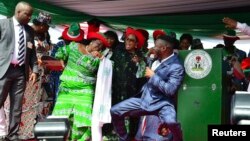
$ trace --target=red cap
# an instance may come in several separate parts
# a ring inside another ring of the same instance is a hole
[[[84,36],[84,32],[81,28],[79,31],[79,34],[75,36],[73,35],[71,35],[67,32],[69,31],[69,27],[67,27],[67,29],[66,27],[62,33],[62,38],[66,40],[79,42],[83,40]]]

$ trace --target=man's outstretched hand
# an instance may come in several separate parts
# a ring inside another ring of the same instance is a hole
[[[225,22],[225,26],[226,28],[235,29],[237,25],[237,21],[228,17],[224,17],[222,20],[224,24]]]

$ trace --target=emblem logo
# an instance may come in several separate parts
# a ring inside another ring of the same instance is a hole
[[[194,50],[189,53],[185,59],[184,64],[185,70],[188,75],[192,78],[197,79],[201,79],[207,76],[210,72],[212,68],[212,61],[210,56],[206,51],[202,50]]]

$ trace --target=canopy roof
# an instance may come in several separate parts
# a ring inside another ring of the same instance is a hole
[[[203,36],[212,37],[220,35],[225,31],[224,25],[222,22],[222,18],[226,16],[237,19],[242,22],[250,23],[250,0],[176,0],[23,0],[30,3],[35,9],[34,17],[36,16],[39,10],[48,11],[52,16],[54,24],[65,24],[73,22],[82,22],[90,20],[94,18],[111,27],[122,30],[128,26],[138,28],[153,29],[160,29],[169,30],[181,33],[190,33],[196,36]],[[16,3],[20,0],[0,0],[0,14],[12,17]]]

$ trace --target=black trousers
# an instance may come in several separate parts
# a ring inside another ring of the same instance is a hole
[[[6,73],[0,80],[0,107],[2,107],[9,93],[10,100],[10,104],[9,123],[9,128],[7,138],[10,140],[14,140],[18,139],[18,135],[17,132],[18,132],[21,119],[22,107],[22,102],[25,89],[26,85],[25,76],[25,66],[23,65],[24,66],[13,65],[11,64],[8,69]]]

